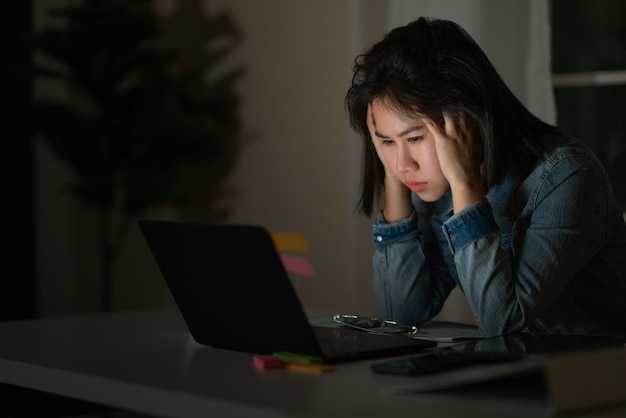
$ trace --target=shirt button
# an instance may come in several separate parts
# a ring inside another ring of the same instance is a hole
[[[383,239],[382,236],[381,237],[380,235],[376,237],[376,241],[378,242],[382,242]]]

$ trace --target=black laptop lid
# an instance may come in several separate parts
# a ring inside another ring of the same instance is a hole
[[[216,347],[255,353],[271,353],[277,351],[287,350],[321,356],[319,348],[307,319],[268,232],[260,226],[238,225],[220,225],[203,223],[142,220],[139,225],[183,317],[194,339],[199,343]]]

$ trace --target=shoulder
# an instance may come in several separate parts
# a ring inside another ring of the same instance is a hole
[[[533,195],[539,199],[564,187],[570,190],[574,188],[593,194],[593,191],[604,193],[610,184],[606,171],[597,157],[583,142],[573,137],[563,136],[560,142],[551,152],[547,153],[542,161],[536,166],[523,183],[524,187],[534,189]]]
[[[549,166],[555,166],[562,162],[574,162],[579,159],[583,163],[588,161],[596,165],[601,165],[597,157],[590,148],[577,138],[569,136],[562,136],[551,152],[547,153],[543,162]]]
[[[597,157],[583,142],[576,138],[568,136],[563,136],[557,145],[553,148],[551,152],[545,154],[544,158],[535,168],[529,177],[534,175],[541,174],[545,177],[549,177],[554,181],[562,180],[575,173],[592,171],[596,174],[603,175],[605,170]]]

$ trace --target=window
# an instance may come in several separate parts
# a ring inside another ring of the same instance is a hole
[[[565,131],[583,140],[600,158],[610,175],[616,197],[622,208],[626,211],[626,0],[552,0],[552,68],[558,123]]]

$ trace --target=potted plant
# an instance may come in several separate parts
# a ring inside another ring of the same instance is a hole
[[[45,55],[46,61],[35,66],[36,76],[58,79],[68,87],[71,99],[40,102],[33,105],[32,124],[34,130],[73,171],[73,182],[67,187],[82,203],[98,212],[100,234],[99,242],[102,259],[102,310],[111,310],[112,263],[130,224],[144,211],[158,204],[179,202],[186,197],[180,186],[179,175],[184,167],[207,167],[214,175],[207,186],[219,195],[221,184],[242,144],[237,110],[239,102],[234,86],[243,71],[238,67],[216,75],[215,69],[243,38],[229,15],[206,16],[208,50],[204,51],[201,44],[196,44],[196,55],[207,54],[200,62],[204,68],[187,68],[179,62],[180,51],[164,47],[162,32],[163,24],[149,0],[84,0],[50,12],[53,16],[64,21],[62,26],[46,29],[32,36],[32,49]]]

